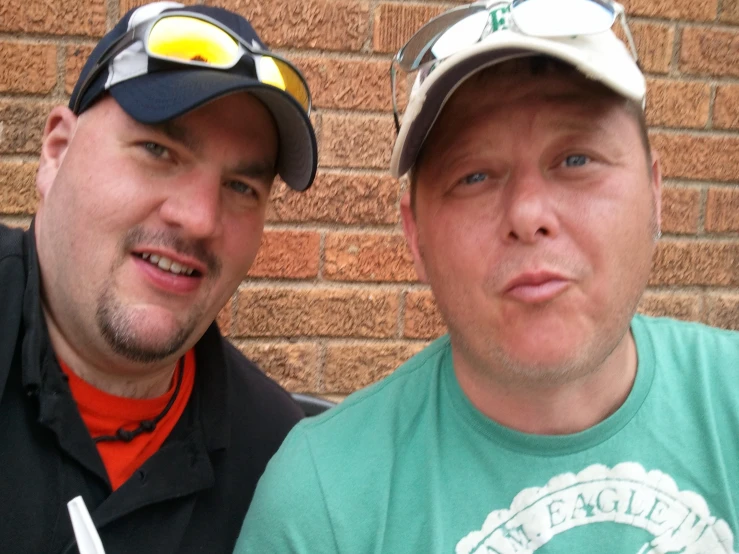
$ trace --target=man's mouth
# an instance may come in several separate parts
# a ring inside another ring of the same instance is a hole
[[[200,272],[194,268],[186,266],[174,261],[167,257],[149,253],[134,253],[134,255],[146,261],[164,271],[177,275],[192,277],[197,277],[202,276]]]

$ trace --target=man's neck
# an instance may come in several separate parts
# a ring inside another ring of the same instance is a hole
[[[109,394],[122,397],[140,399],[153,398],[165,394],[170,387],[178,360],[169,360],[146,366],[127,361],[119,357],[110,356],[107,360],[104,355],[94,356],[91,350],[83,352],[73,347],[44,306],[44,314],[48,329],[50,340],[55,353],[67,366],[72,372],[92,386]]]
[[[555,385],[521,385],[509,386],[482,376],[481,371],[471,371],[455,352],[453,356],[456,376],[463,391],[474,406],[486,416],[504,426],[525,433],[545,435],[559,435],[576,433],[587,429],[599,423],[615,412],[625,401],[631,390],[636,376],[637,362],[636,346],[632,334],[627,332],[616,347],[600,366],[579,379]]]

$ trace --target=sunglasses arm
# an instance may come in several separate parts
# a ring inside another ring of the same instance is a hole
[[[397,74],[395,69],[396,57],[391,61],[390,72],[391,95],[393,112],[394,122],[397,135],[400,130],[400,121],[398,112],[396,92],[396,76]]]
[[[87,77],[80,87],[75,103],[72,108],[73,113],[78,113],[79,108],[85,94],[90,85],[99,75],[103,68],[107,66],[111,60],[131,44],[135,39],[135,27],[111,43],[101,55],[98,61],[89,73]]]
[[[613,5],[616,16],[618,17],[626,38],[634,60],[638,62],[638,55],[635,43],[629,27],[627,23],[625,9],[620,3],[614,2]]]

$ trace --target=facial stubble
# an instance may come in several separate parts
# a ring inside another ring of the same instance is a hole
[[[545,387],[560,386],[588,376],[594,373],[613,353],[629,331],[629,323],[635,312],[646,285],[646,278],[643,285],[626,298],[620,307],[605,318],[609,321],[626,322],[615,329],[600,328],[597,337],[591,337],[589,351],[564,364],[553,366],[547,363],[529,364],[522,363],[510,355],[503,346],[489,337],[476,347],[468,341],[464,323],[458,325],[453,314],[455,310],[447,310],[439,301],[439,307],[455,348],[470,362],[471,367],[476,367],[485,379],[491,379],[501,385],[509,387]],[[651,204],[651,214],[645,231],[649,233],[654,244],[661,237],[656,202],[653,198]],[[428,263],[426,248],[423,238],[419,232],[418,241],[419,255],[431,282],[445,278],[438,274],[433,278],[434,273]],[[647,274],[651,264],[651,256],[646,268],[641,268],[638,272]],[[492,367],[498,368],[491,371]]]
[[[135,312],[135,308],[125,306],[117,297],[113,269],[97,300],[95,319],[102,337],[114,352],[132,362],[139,363],[152,363],[165,359],[180,350],[204,317],[206,306],[199,304],[193,306],[187,320],[181,324],[165,339],[156,344],[148,344],[146,329],[140,329],[148,315]],[[216,280],[220,274],[221,266],[217,259],[200,243],[187,242],[179,236],[168,233],[151,233],[138,226],[129,231],[122,242],[121,249],[126,259],[135,245],[142,244],[162,246],[198,259],[207,267],[207,273],[210,280]]]

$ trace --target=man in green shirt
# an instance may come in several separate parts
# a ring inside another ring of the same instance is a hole
[[[606,0],[515,0],[509,3],[479,3],[454,9],[425,25],[394,58],[393,81],[405,71],[418,71],[393,152],[392,171],[397,177],[409,173],[410,188],[401,205],[404,228],[420,279],[429,283],[449,332],[381,382],[348,398],[340,407],[294,428],[261,480],[237,545],[237,553],[593,553],[733,553],[739,549],[739,334],[690,323],[634,315],[649,276],[655,244],[659,236],[661,179],[658,158],[650,149],[643,112],[646,88],[621,6]],[[609,28],[618,18],[631,50]]]

